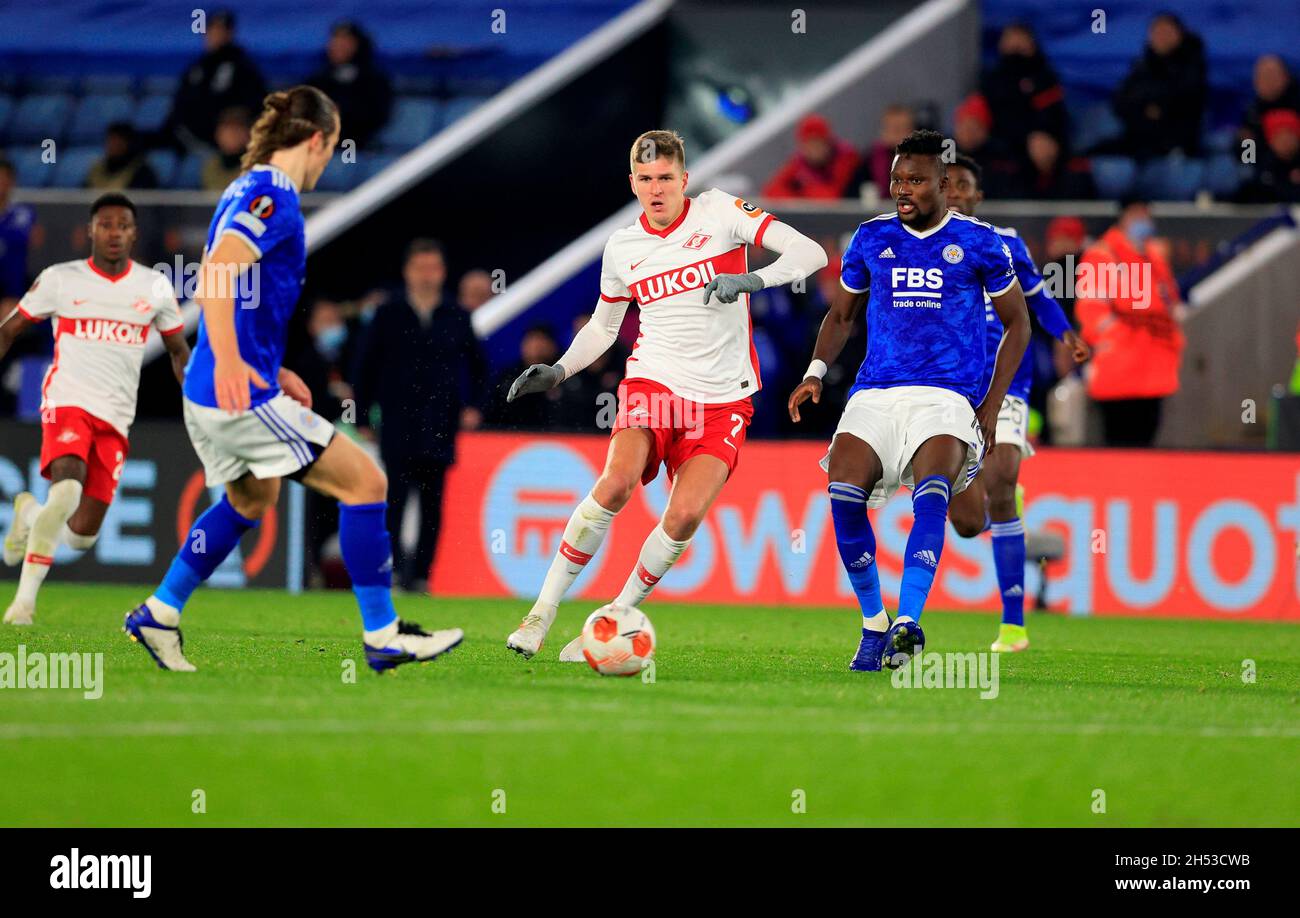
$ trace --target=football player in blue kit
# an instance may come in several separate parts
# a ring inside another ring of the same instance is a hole
[[[1025,354],[999,410],[995,435],[996,443],[986,454],[978,477],[950,505],[950,519],[957,534],[968,539],[990,530],[1002,611],[998,637],[991,647],[994,652],[1016,652],[1029,648],[1024,618],[1024,576],[1026,555],[1021,492],[1018,481],[1021,460],[1034,454],[1028,438],[1029,394],[1033,377],[1032,355]],[[993,227],[1011,249],[1015,270],[1029,308],[1046,331],[1067,346],[1076,363],[1083,363],[1091,353],[1049,291],[1026,246],[1013,228]],[[972,158],[959,154],[947,169],[949,180],[948,207],[972,218],[983,198],[980,167]],[[986,298],[986,380],[992,377],[996,351],[1004,330],[990,299]]]
[[[975,478],[984,450],[993,443],[998,412],[1030,339],[1029,318],[1008,245],[988,224],[949,210],[944,137],[934,131],[915,131],[896,147],[890,187],[896,210],[861,223],[843,255],[840,286],[822,323],[806,377],[788,398],[792,421],[800,421],[800,405],[808,399],[820,402],[822,376],[841,351],[858,316],[866,309],[868,348],[822,468],[828,471],[828,490],[839,553],[863,612],[861,643],[849,668],[859,672],[899,667],[925,647],[919,621],[942,554],[949,501]],[[876,543],[866,509],[880,506],[903,485],[911,486],[914,518],[905,551],[897,618],[891,621],[884,608],[876,562]],[[1004,330],[991,379],[986,383],[984,293],[989,293]]]

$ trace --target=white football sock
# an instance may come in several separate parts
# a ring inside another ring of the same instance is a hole
[[[547,573],[534,610],[553,615],[560,601],[602,543],[616,513],[605,509],[589,493],[574,511],[563,533],[561,545]]]
[[[890,623],[886,610],[882,610],[871,617],[863,616],[863,628],[869,631],[882,633],[888,631]]]
[[[76,510],[81,498],[82,484],[70,478],[51,484],[46,502],[32,520],[16,598],[19,603],[34,604],[40,587],[50,568],[66,522]]]
[[[65,524],[63,528],[62,537],[63,543],[77,551],[85,551],[93,547],[98,537],[98,533],[90,535],[82,535],[73,531]]]
[[[644,543],[636,566],[615,602],[627,606],[639,606],[650,594],[659,581],[690,544],[690,539],[679,541],[670,539],[659,523],[651,532]]]
[[[27,503],[24,509],[22,524],[30,530],[38,513],[43,509],[44,505],[33,500]]]

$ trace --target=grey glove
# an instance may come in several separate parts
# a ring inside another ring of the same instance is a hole
[[[718,301],[725,304],[735,303],[742,293],[756,293],[764,288],[764,281],[755,272],[745,274],[724,274],[716,276],[705,288],[704,304],[708,305],[711,294],[716,294]]]
[[[534,364],[527,369],[512,383],[507,396],[507,402],[512,402],[520,396],[531,393],[547,391],[562,382],[564,378],[564,371],[557,365],[551,366],[540,364]]]

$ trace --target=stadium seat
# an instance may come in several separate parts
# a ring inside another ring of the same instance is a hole
[[[1086,153],[1103,141],[1119,136],[1122,131],[1122,125],[1111,109],[1109,103],[1095,103],[1082,111],[1081,115],[1075,120],[1072,142],[1075,150],[1081,153]]]
[[[1223,153],[1211,157],[1206,164],[1205,182],[1210,191],[1218,198],[1229,198],[1233,197],[1246,177],[1247,168],[1234,155]]]
[[[83,95],[131,95],[134,90],[135,79],[131,74],[121,73],[108,73],[88,75],[81,80],[81,91]]]
[[[365,178],[364,169],[367,158],[363,152],[357,163],[343,163],[340,157],[333,157],[316,185],[316,190],[328,192],[346,192],[360,184]]]
[[[163,94],[153,94],[143,97],[136,106],[132,119],[134,125],[138,131],[151,133],[160,129],[170,111],[172,104],[172,96]]]
[[[18,147],[12,147],[7,151],[6,158],[15,168],[18,186],[24,188],[40,188],[48,186],[52,181],[55,170],[55,164],[42,162],[40,147],[29,144]]]
[[[393,77],[392,83],[394,92],[398,95],[430,95],[438,89],[438,78],[431,75],[421,75],[399,74]]]
[[[178,157],[174,151],[165,149],[158,149],[147,153],[146,160],[156,175],[160,188],[171,188],[175,180],[178,162]]]
[[[78,78],[72,74],[62,73],[54,73],[50,74],[36,74],[28,76],[23,82],[27,94],[38,95],[61,94],[75,95],[77,91]]]
[[[30,143],[48,139],[61,140],[73,107],[73,100],[70,95],[59,93],[26,95],[17,104],[8,127],[7,136],[11,142]]]
[[[1133,186],[1137,173],[1136,163],[1130,158],[1121,156],[1093,156],[1091,162],[1093,179],[1101,196],[1107,198],[1117,198],[1129,192]]]
[[[403,152],[416,146],[433,136],[440,125],[440,104],[434,100],[412,97],[402,97],[395,102],[390,120],[376,138],[378,147],[391,152]]]
[[[1138,177],[1139,186],[1157,200],[1192,200],[1204,184],[1204,164],[1202,160],[1187,158],[1177,153],[1162,158],[1148,161],[1141,169]]]
[[[141,90],[146,95],[159,95],[174,96],[179,84],[179,77],[172,75],[152,75],[141,78]]]
[[[5,136],[5,129],[15,104],[13,98],[7,94],[0,94],[0,137]]]
[[[447,127],[483,104],[487,99],[474,96],[462,96],[450,100],[446,105],[444,110],[443,125]]]
[[[202,171],[205,155],[197,153],[188,153],[179,163],[176,169],[171,183],[173,187],[183,189],[200,189],[202,185]]]
[[[77,188],[84,187],[86,178],[95,161],[102,156],[102,149],[91,146],[69,148],[61,150],[54,165],[52,184],[56,187],[67,188]]]
[[[401,157],[397,154],[377,153],[369,154],[361,153],[362,179],[368,180],[389,167]]]
[[[78,144],[94,143],[103,141],[105,131],[109,124],[120,121],[130,121],[134,112],[135,104],[129,95],[121,94],[109,95],[98,94],[81,97],[75,108],[67,132],[67,142]]]

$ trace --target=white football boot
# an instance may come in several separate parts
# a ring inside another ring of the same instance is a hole
[[[33,623],[35,608],[34,604],[21,602],[15,599],[8,608],[3,617],[3,623],[18,626],[27,626]]]
[[[526,615],[517,629],[506,638],[506,646],[526,659],[530,659],[541,650],[548,632],[556,617],[559,608],[547,609],[543,606],[536,606]]]
[[[5,564],[12,567],[21,564],[25,556],[30,527],[24,522],[27,507],[36,502],[34,496],[27,492],[23,492],[14,497],[11,526],[3,544],[3,559]]]
[[[158,622],[147,605],[142,604],[127,614],[124,621],[123,630],[133,641],[145,649],[161,669],[172,671],[193,672],[197,669],[183,656],[183,637],[179,627],[171,627]]]
[[[384,628],[366,635],[363,643],[367,663],[377,674],[407,663],[427,663],[462,644],[464,633],[460,627],[429,632],[424,630],[416,623],[403,621],[399,619]]]
[[[582,663],[586,662],[583,652],[583,636],[580,634],[562,648],[559,657],[559,661],[567,663]]]

